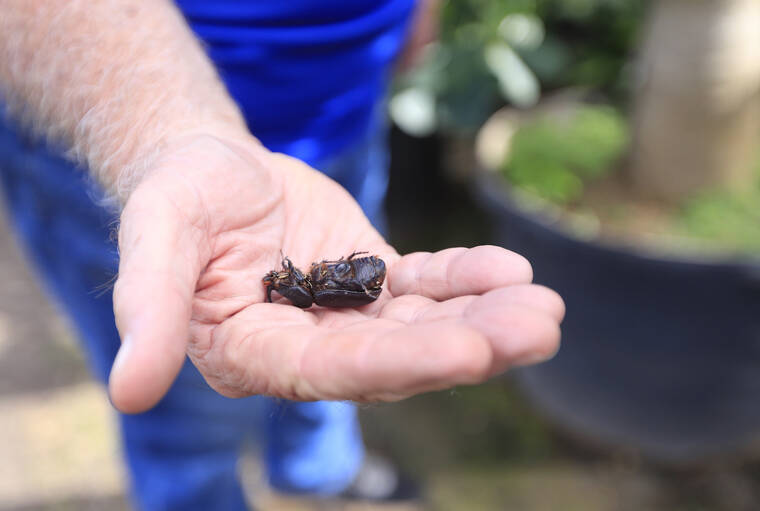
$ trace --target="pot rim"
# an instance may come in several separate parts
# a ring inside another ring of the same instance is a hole
[[[747,254],[720,252],[707,252],[699,254],[685,251],[681,252],[672,252],[660,251],[653,247],[645,244],[637,245],[604,238],[587,239],[573,234],[563,227],[559,221],[540,209],[529,210],[521,206],[512,187],[502,179],[479,166],[473,174],[476,194],[484,200],[490,209],[506,209],[510,214],[518,217],[527,224],[567,243],[589,247],[603,255],[632,257],[648,264],[668,264],[686,267],[703,267],[707,269],[733,270],[743,272],[760,282],[760,257]]]

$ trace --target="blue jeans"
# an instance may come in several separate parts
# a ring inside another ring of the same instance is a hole
[[[187,360],[173,387],[155,408],[143,414],[119,416],[136,507],[146,510],[233,510],[246,508],[236,469],[240,448],[251,435],[263,436],[271,485],[284,491],[326,494],[338,493],[352,481],[365,454],[354,406],[346,403],[298,403],[255,396],[236,400],[224,398],[209,388],[194,366]],[[115,216],[96,205],[102,193],[84,174],[44,145],[25,138],[8,126],[0,123],[0,177],[12,223],[29,257],[47,289],[73,319],[85,347],[91,369],[98,379],[105,382],[120,342],[114,322],[109,284],[117,273],[118,256],[114,241]],[[383,128],[379,122],[377,128],[341,155],[315,165],[347,188],[355,196],[376,226],[382,229],[382,204],[387,184],[387,158]]]

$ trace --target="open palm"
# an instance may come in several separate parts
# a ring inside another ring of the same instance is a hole
[[[261,394],[301,400],[330,399],[365,401],[400,399],[421,392],[466,383],[477,383],[514,365],[544,360],[557,349],[564,304],[552,290],[529,284],[533,275],[526,259],[498,247],[461,248],[399,256],[372,227],[354,200],[337,184],[295,159],[266,151],[252,140],[224,141],[209,137],[195,137],[166,153],[131,196],[122,214],[119,244],[122,259],[114,296],[116,319],[124,343],[109,383],[114,404],[124,411],[141,411],[153,405],[169,389],[187,353],[212,387],[228,397]],[[387,284],[376,302],[359,308],[331,309],[314,306],[306,311],[283,303],[266,303],[262,276],[279,266],[283,253],[304,269],[313,261],[338,258],[359,250],[368,251],[386,260]]]

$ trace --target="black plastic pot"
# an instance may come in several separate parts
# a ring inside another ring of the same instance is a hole
[[[477,196],[494,218],[496,243],[527,256],[534,266],[535,281],[557,290],[566,301],[567,313],[563,326],[563,344],[557,356],[549,362],[516,372],[517,378],[535,404],[561,427],[603,446],[621,446],[638,450],[643,455],[665,463],[693,463],[719,456],[757,454],[760,443],[760,264],[732,261],[709,261],[662,259],[637,250],[582,241],[566,235],[544,219],[519,210],[501,183],[490,176],[480,176],[475,187]]]

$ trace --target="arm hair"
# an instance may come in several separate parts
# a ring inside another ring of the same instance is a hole
[[[0,92],[10,115],[34,132],[66,147],[70,158],[86,165],[112,198],[122,205],[163,148],[183,136],[199,133],[247,135],[245,123],[237,107],[227,93],[210,61],[173,3],[167,0],[6,0],[3,4],[0,20]]]

